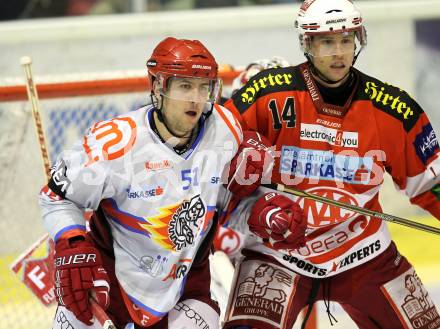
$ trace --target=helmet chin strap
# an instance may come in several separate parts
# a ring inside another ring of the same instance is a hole
[[[191,136],[180,135],[171,129],[162,113],[163,99],[160,103],[160,108],[159,105],[159,101],[157,97],[153,96],[153,92],[151,92],[150,97],[155,111],[159,120],[165,127],[168,131],[169,133],[175,137],[180,138],[190,137]]]

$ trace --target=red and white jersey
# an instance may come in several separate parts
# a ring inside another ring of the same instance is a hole
[[[98,122],[91,128],[86,136],[70,150],[62,153],[52,171],[52,179],[39,196],[45,225],[54,241],[86,231],[82,210],[86,208],[101,210],[111,229],[115,259],[115,271],[127,305],[131,304],[145,316],[140,320],[142,325],[154,323],[174,307],[180,297],[195,256],[207,232],[212,225],[223,168],[236,153],[242,138],[241,127],[228,110],[216,105],[211,115],[205,120],[201,119],[198,135],[185,153],[178,155],[172,147],[162,142],[151,127],[153,111],[151,105],[106,121]]]
[[[335,200],[377,211],[382,211],[378,198],[385,170],[391,175],[398,188],[407,195],[412,203],[419,205],[440,220],[440,166],[439,143],[426,115],[417,103],[404,91],[355,70],[357,84],[345,107],[326,104],[323,100],[306,64],[293,67],[268,69],[256,75],[226,102],[225,107],[235,112],[240,112],[244,126],[262,133],[275,145],[277,153],[276,162],[272,176],[272,182],[279,183]],[[353,212],[313,201],[289,196],[299,202],[308,217],[307,244],[300,249],[277,251],[265,245],[254,236],[249,237],[244,246],[273,256],[281,263],[295,271],[310,277],[321,277],[334,275],[369,261],[385,250],[391,242],[386,223],[378,219],[364,217]],[[246,232],[246,218],[256,197],[243,200],[229,218],[229,225]],[[259,193],[272,191],[261,187]]]

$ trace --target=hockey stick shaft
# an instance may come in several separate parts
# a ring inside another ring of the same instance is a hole
[[[20,63],[23,68],[25,73],[27,94],[32,108],[32,113],[35,125],[42,158],[44,166],[45,174],[48,181],[50,178],[50,162],[45,135],[41,118],[39,102],[37,90],[33,79],[32,68],[32,61],[29,56],[25,56],[20,59]],[[116,328],[111,320],[105,312],[93,298],[90,298],[91,309],[93,314],[102,327],[104,329],[116,329]]]
[[[403,218],[391,215],[349,204],[327,198],[293,188],[280,184],[273,183],[271,184],[262,184],[264,187],[283,192],[300,197],[320,202],[326,204],[349,210],[367,216],[378,218],[382,220],[398,224],[412,228],[435,234],[440,235],[440,229],[435,227],[416,222]]]
[[[103,329],[117,329],[113,322],[112,321],[98,303],[92,298],[90,298],[90,304],[92,312],[97,321],[98,321]]]
[[[32,108],[32,113],[36,130],[42,158],[44,166],[45,174],[48,181],[50,177],[50,163],[46,140],[39,109],[39,103],[37,90],[33,79],[32,68],[32,61],[29,56],[25,56],[20,59],[20,63],[24,70],[25,74],[27,94]]]

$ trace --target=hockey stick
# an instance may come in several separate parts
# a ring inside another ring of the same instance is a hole
[[[20,59],[20,63],[23,68],[25,73],[27,94],[32,108],[32,113],[36,129],[38,139],[46,177],[48,181],[50,178],[50,163],[45,134],[43,129],[42,124],[39,108],[38,96],[34,81],[33,80],[33,76],[31,68],[32,61],[29,56],[24,56]]]
[[[37,90],[34,81],[31,67],[32,63],[32,59],[28,56],[24,56],[20,58],[20,63],[23,68],[25,73],[27,94],[32,108],[32,113],[35,125],[42,158],[44,166],[45,175],[48,181],[50,178],[50,163],[46,140],[41,118],[39,108],[39,103]],[[106,313],[94,299],[90,297],[90,302],[92,313],[101,325],[103,329],[116,329],[113,323]],[[47,233],[45,237],[49,235]]]
[[[89,299],[92,312],[94,316],[99,323],[103,329],[117,329],[113,322],[112,321],[98,303],[92,298]]]
[[[367,216],[371,216],[386,221],[398,224],[431,233],[440,235],[440,229],[435,227],[423,224],[399,217],[363,208],[358,206],[352,205],[342,202],[337,201],[300,190],[294,188],[288,187],[282,184],[271,183],[273,184],[262,184],[262,186],[268,188],[300,197],[320,202],[326,204],[349,210]]]

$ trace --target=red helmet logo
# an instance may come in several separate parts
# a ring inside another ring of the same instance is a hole
[[[148,72],[150,77],[150,82],[153,83],[153,78],[159,73],[165,77],[165,82],[169,77],[176,76],[197,77],[201,78],[216,79],[217,77],[218,65],[213,56],[199,40],[193,40],[179,39],[168,37],[158,44],[147,63]]]

